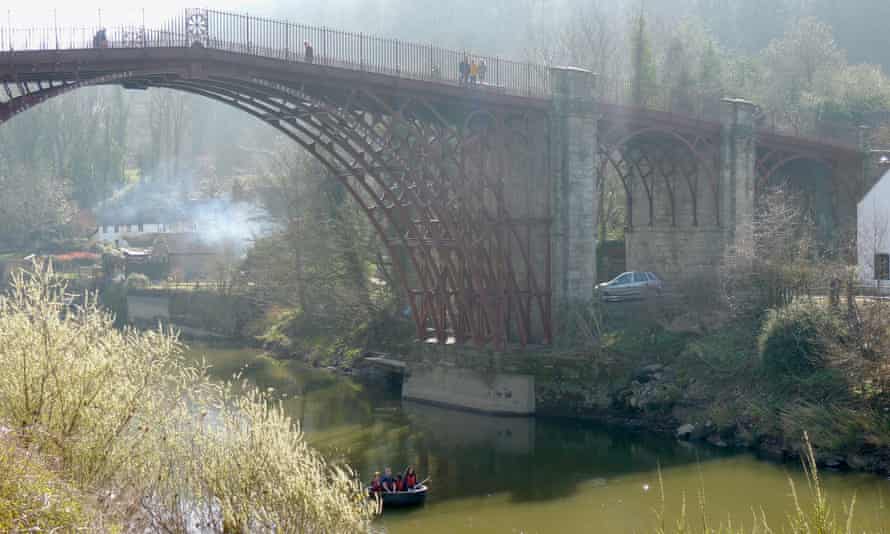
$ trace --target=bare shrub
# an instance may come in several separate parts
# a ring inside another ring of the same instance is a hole
[[[140,520],[153,531],[181,531],[184,525],[199,520],[217,531],[338,532],[366,532],[372,512],[361,485],[347,467],[331,466],[303,441],[302,434],[266,392],[213,383],[203,369],[185,365],[176,335],[168,331],[145,332],[114,330],[112,316],[98,307],[92,299],[72,304],[49,267],[36,264],[32,272],[16,274],[10,296],[0,298],[0,393],[0,421],[18,431],[26,444],[46,455],[59,458],[61,469],[84,490],[98,491],[106,512],[126,523]]]
[[[811,297],[833,278],[837,278],[841,269],[818,250],[814,243],[813,226],[801,209],[794,195],[780,187],[765,193],[749,232],[742,232],[734,247],[726,256],[721,267],[722,292],[726,302],[734,312],[743,315],[757,314],[768,308],[785,306],[798,297]]]

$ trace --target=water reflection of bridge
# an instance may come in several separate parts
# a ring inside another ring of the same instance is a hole
[[[403,401],[402,410],[416,428],[421,429],[427,439],[448,448],[475,447],[492,450],[500,454],[528,455],[534,451],[535,435],[535,419],[531,417],[499,417],[445,408],[409,401]]]
[[[503,348],[511,341],[522,345],[552,342],[554,309],[561,302],[590,298],[596,280],[597,202],[601,178],[610,172],[619,178],[627,195],[627,258],[629,267],[660,272],[671,278],[712,274],[725,249],[748,237],[756,195],[776,174],[793,171],[795,162],[812,161],[826,169],[828,188],[840,221],[852,213],[865,184],[860,148],[850,136],[816,123],[803,136],[766,128],[751,103],[720,99],[720,94],[698,95],[695,106],[677,107],[667,98],[656,98],[644,107],[630,106],[621,82],[599,81],[590,72],[477,56],[488,65],[485,82],[469,88],[458,83],[459,52],[425,45],[208,10],[186,10],[163,26],[110,28],[99,47],[94,47],[95,28],[0,29],[0,123],[50,98],[87,86],[117,85],[132,89],[170,88],[217,100],[263,120],[318,158],[351,194],[376,229],[393,262],[402,291],[410,305],[418,337]],[[313,61],[307,61],[303,41],[314,46]]]

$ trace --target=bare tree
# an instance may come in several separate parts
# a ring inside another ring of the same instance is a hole
[[[149,172],[153,172],[156,178],[169,181],[181,179],[183,149],[190,129],[191,120],[189,110],[190,104],[189,95],[169,90],[152,90],[149,106],[149,128],[150,132],[149,151]],[[187,187],[191,184],[181,183],[182,187]]]
[[[814,247],[815,239],[813,226],[801,207],[799,200],[785,187],[779,187],[764,193],[749,232],[741,231],[733,248],[726,255],[721,270],[724,292],[727,302],[739,314],[758,313],[767,308],[786,305],[799,295],[812,295],[814,290],[830,279],[838,276],[838,266]]]

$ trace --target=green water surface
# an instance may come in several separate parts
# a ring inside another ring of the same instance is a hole
[[[412,511],[387,512],[377,523],[388,533],[501,533],[650,532],[659,525],[658,512],[663,508],[658,473],[660,466],[666,499],[664,521],[669,525],[677,520],[685,499],[688,515],[700,523],[699,500],[704,496],[709,522],[751,525],[753,513],[779,524],[793,508],[789,479],[794,480],[806,506],[810,499],[806,479],[795,464],[782,465],[759,460],[750,454],[690,445],[665,438],[567,420],[492,417],[400,401],[398,392],[363,386],[350,379],[292,362],[279,362],[253,349],[195,347],[189,351],[190,358],[206,358],[215,376],[225,379],[237,371],[264,387],[274,387],[284,398],[285,409],[300,422],[310,441],[330,458],[347,460],[368,480],[372,472],[391,465],[396,471],[413,464],[421,478],[431,477],[431,492],[426,506]],[[855,495],[855,528],[890,531],[890,482],[873,475],[821,473],[835,511],[840,515]]]

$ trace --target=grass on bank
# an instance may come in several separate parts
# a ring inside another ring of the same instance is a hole
[[[658,475],[661,500],[661,509],[656,511],[659,524],[656,530],[656,534],[771,534],[780,532],[786,534],[853,534],[861,531],[854,531],[853,523],[856,508],[856,499],[855,494],[840,515],[830,506],[828,496],[822,485],[818,470],[816,456],[808,435],[803,433],[805,451],[802,457],[802,463],[813,502],[809,507],[802,505],[799,490],[792,479],[788,478],[791,502],[791,506],[784,525],[771,525],[762,512],[752,511],[752,526],[748,529],[739,526],[730,519],[717,525],[712,524],[708,515],[706,494],[700,492],[697,500],[698,516],[695,520],[688,511],[685,494],[679,519],[670,526],[665,519],[666,515],[665,503],[666,499],[663,480],[660,469]]]
[[[16,445],[10,432],[2,432],[0,436],[0,532],[50,532],[60,528],[68,531],[76,529],[87,529],[94,526],[94,520],[82,494],[65,481],[37,454],[30,454]]]
[[[203,369],[183,361],[183,347],[170,331],[140,332],[113,328],[113,318],[91,301],[65,304],[64,289],[48,265],[35,265],[32,273],[17,273],[11,294],[0,299],[0,424],[11,428],[20,444],[18,453],[42,459],[35,463],[20,463],[25,471],[20,480],[49,480],[39,466],[51,459],[56,480],[70,480],[70,486],[95,501],[103,518],[116,529],[182,532],[196,521],[218,532],[367,532],[374,511],[365,498],[362,486],[348,466],[330,464],[304,441],[303,435],[268,393],[237,385],[214,383]],[[29,521],[28,493],[2,498],[12,524]],[[60,507],[71,510],[71,515],[53,514],[54,527],[70,532],[81,525],[76,506]]]

